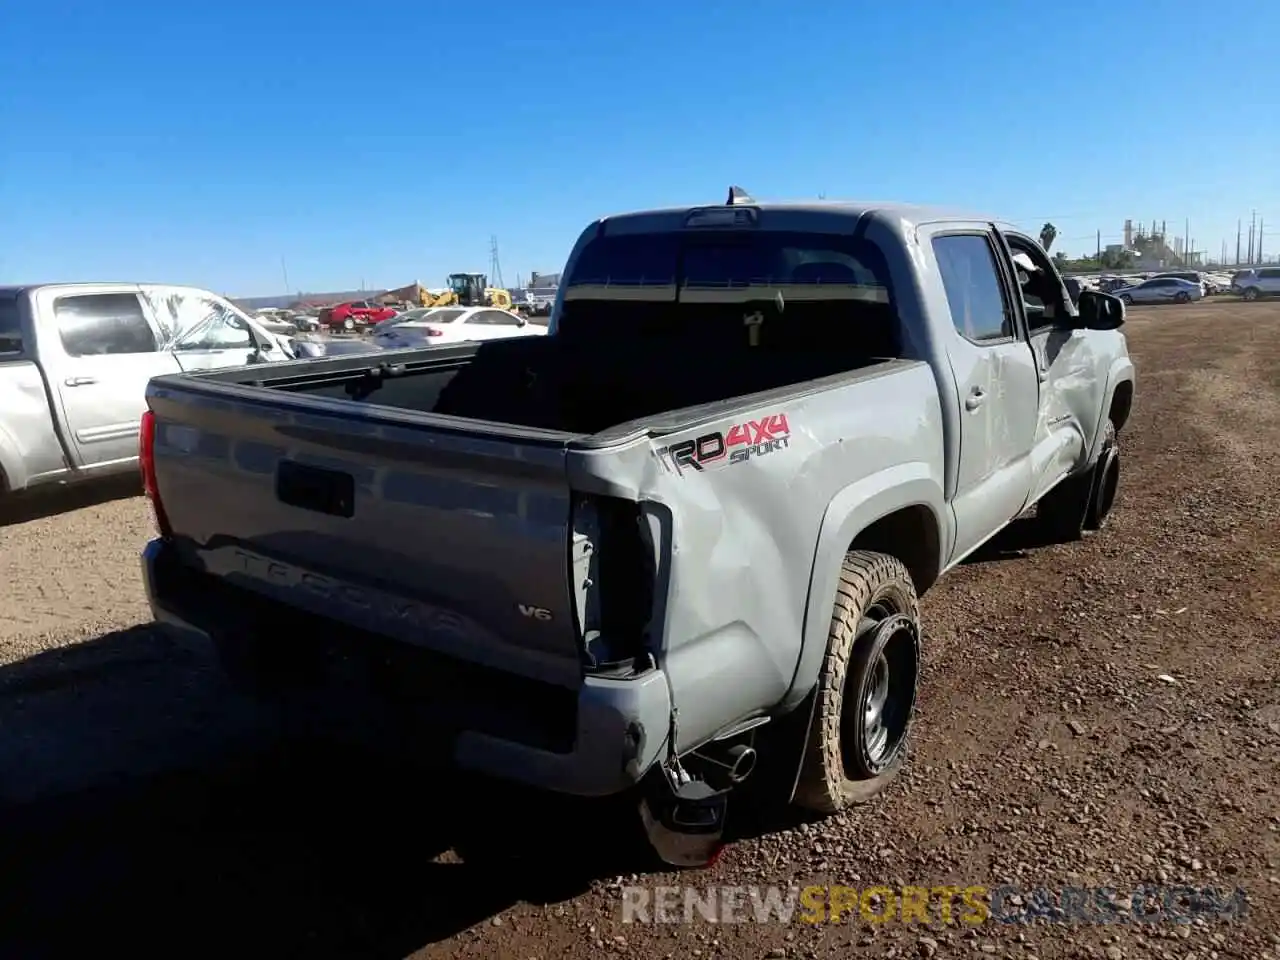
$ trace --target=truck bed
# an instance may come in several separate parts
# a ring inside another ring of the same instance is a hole
[[[175,588],[152,604],[207,631],[228,630],[273,645],[276,634],[330,621],[360,635],[520,677],[544,690],[581,689],[589,676],[632,677],[634,696],[663,697],[665,686],[646,686],[645,641],[676,531],[642,516],[642,501],[662,502],[663,450],[681,430],[754,430],[746,456],[767,453],[780,443],[759,438],[810,408],[861,411],[860,417],[884,420],[877,404],[918,396],[894,415],[909,434],[937,404],[928,367],[824,337],[750,345],[738,309],[732,339],[724,326],[642,339],[532,337],[155,378],[147,390],[154,432],[152,462],[166,558]],[[779,467],[726,473],[729,485],[782,485],[797,460],[776,457]],[[249,626],[199,606],[215,594],[228,596],[218,608],[259,611]],[[529,736],[528,723],[512,723],[511,737]],[[254,603],[231,600],[242,590]],[[868,450],[869,470],[881,454]]]
[[[649,418],[669,419],[671,413],[850,373],[886,358],[867,355],[856,357],[818,345],[788,350],[736,347],[704,354],[694,346],[650,341],[610,350],[597,343],[570,342],[553,337],[527,337],[439,348],[331,358],[300,364],[283,364],[266,371],[241,369],[207,375],[204,379],[215,383],[249,385],[292,394],[454,417],[577,436],[611,433]]]

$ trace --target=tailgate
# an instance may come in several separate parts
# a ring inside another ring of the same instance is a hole
[[[403,411],[182,378],[163,378],[148,388],[148,403],[156,418],[155,457],[158,492],[183,560],[237,586],[280,601],[283,609],[298,608],[465,660],[563,686],[580,685],[582,661],[568,580],[570,497],[565,471],[565,434],[504,435],[431,426]]]

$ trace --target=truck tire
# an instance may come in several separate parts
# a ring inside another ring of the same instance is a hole
[[[1104,527],[1117,498],[1120,476],[1120,452],[1117,429],[1109,418],[1105,424],[1102,450],[1093,471],[1092,491],[1084,523],[1085,530],[1098,531]]]
[[[884,554],[855,550],[844,555],[824,659],[819,677],[813,714],[793,802],[800,807],[826,815],[872,799],[896,777],[902,766],[915,705],[920,663],[920,632],[917,594],[909,573],[899,560]]]
[[[1119,477],[1119,452],[1116,427],[1108,419],[1104,426],[1103,450],[1094,466],[1088,470],[1066,478],[1042,497],[1037,506],[1037,522],[1043,540],[1049,543],[1067,543],[1081,540],[1086,530],[1099,530],[1104,523],[1115,500]]]

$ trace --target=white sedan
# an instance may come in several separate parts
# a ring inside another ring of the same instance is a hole
[[[467,341],[489,340],[532,335],[546,335],[547,326],[532,324],[525,318],[511,311],[484,307],[439,307],[409,310],[377,324],[372,331],[372,339],[378,346],[390,349],[406,347],[437,345]]]

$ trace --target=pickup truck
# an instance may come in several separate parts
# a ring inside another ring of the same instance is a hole
[[[1058,541],[1102,527],[1117,497],[1121,434],[1130,415],[1135,381],[1116,297],[1084,290],[1075,302],[1035,239],[993,218],[903,205],[758,204],[735,188],[727,204],[615,215],[588,225],[570,254],[547,335],[152,380],[141,461],[159,532],[142,557],[154,617],[199,643],[211,637],[232,680],[278,705],[340,689],[423,725],[462,767],[569,794],[599,796],[634,791],[650,840],[668,864],[703,864],[719,845],[728,797],[759,763],[799,807],[830,813],[877,794],[901,769],[915,706],[923,637],[917,600],[940,576],[1024,513]]]
[[[190,287],[112,283],[83,283],[0,287],[0,496],[51,483],[63,483],[137,470],[138,434],[147,381],[155,375],[245,364],[267,359],[295,359],[289,339],[270,333],[216,294]]]

